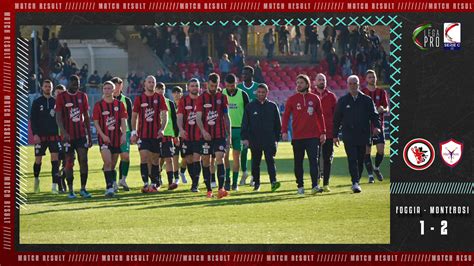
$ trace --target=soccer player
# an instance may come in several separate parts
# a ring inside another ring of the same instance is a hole
[[[230,120],[228,112],[228,103],[227,98],[223,93],[216,91],[220,82],[220,77],[215,73],[210,73],[208,80],[208,90],[199,97],[196,110],[196,121],[202,135],[202,144],[201,151],[203,167],[203,174],[206,185],[208,199],[213,197],[211,182],[211,175],[210,168],[211,155],[215,154],[215,161],[217,165],[218,193],[218,198],[223,198],[229,194],[224,188],[225,170],[223,159],[226,151],[226,147],[230,146],[231,142]]]
[[[66,164],[65,156],[65,152],[63,144],[61,139],[61,150],[59,153],[58,157],[59,161],[59,165],[61,165],[61,168],[59,172],[60,180],[58,184],[58,190],[60,194],[66,193],[67,189],[66,180],[65,168]],[[56,100],[58,96],[58,95],[66,91],[66,87],[62,84],[58,84],[54,89],[54,96]],[[58,130],[60,137],[61,135],[60,131],[58,126]]]
[[[242,76],[243,82],[237,85],[237,88],[241,89],[242,91],[246,92],[249,97],[249,102],[254,100],[257,98],[256,93],[258,87],[258,83],[254,82],[254,71],[253,67],[246,65],[242,70]],[[246,185],[246,180],[248,176],[247,170],[247,166],[248,148],[243,147],[241,153],[241,167],[243,172],[240,184],[242,186]],[[251,185],[253,185],[253,181],[250,181]]]
[[[267,100],[268,88],[266,84],[259,84],[257,91],[257,99],[248,104],[243,115],[242,128],[241,132],[243,145],[250,148],[252,155],[252,174],[255,184],[254,191],[260,191],[260,165],[263,152],[264,154],[271,185],[271,191],[274,192],[280,187],[280,182],[277,182],[276,175],[276,170],[274,158],[277,150],[277,144],[280,139],[281,123],[279,109],[275,103]]]
[[[52,173],[52,193],[58,194],[58,184],[60,184],[59,169],[59,153],[62,152],[62,148],[56,120],[54,108],[55,106],[55,100],[52,96],[52,88],[53,84],[51,80],[43,80],[42,89],[42,96],[41,96],[33,101],[32,106],[30,120],[34,143],[35,145],[35,161],[33,167],[34,176],[35,180],[34,185],[34,193],[40,193],[40,180],[39,176],[42,162],[42,158],[45,154],[46,149],[49,149],[51,157]]]
[[[123,189],[125,191],[129,191],[129,187],[126,182],[126,179],[128,175],[130,163],[130,149],[131,127],[131,122],[132,112],[133,105],[131,99],[123,94],[123,81],[120,77],[115,77],[110,80],[114,83],[115,87],[113,94],[114,98],[118,100],[123,103],[126,109],[127,116],[126,138],[126,142],[120,146],[120,150],[119,177],[119,184]],[[114,190],[117,191],[118,189],[117,183],[115,181],[114,186]],[[116,175],[116,171],[114,171],[114,175]]]
[[[114,186],[116,183],[115,167],[120,153],[121,153],[121,145],[126,144],[127,125],[127,119],[128,117],[125,105],[120,101],[114,98],[113,94],[115,90],[115,86],[113,82],[107,81],[102,85],[103,95],[102,100],[96,103],[93,110],[93,120],[98,136],[98,140],[101,156],[104,163],[103,168],[106,184],[106,197],[113,197],[116,192]]]
[[[179,175],[177,176],[175,172],[175,183],[179,185],[179,176],[181,176],[181,180],[185,185],[187,182],[186,175],[185,175],[187,164],[183,154],[181,151],[182,147],[182,140],[178,137],[175,144],[178,149],[175,149],[175,155],[173,158],[173,165],[176,167],[180,167]],[[172,92],[174,103],[176,110],[176,114],[178,110],[178,105],[180,101],[183,96],[183,90],[180,86],[177,86],[173,87]],[[179,159],[181,153],[181,163],[179,163]],[[179,127],[178,129],[178,136],[179,134]]]
[[[189,80],[187,85],[189,94],[185,96],[179,101],[177,118],[180,135],[182,139],[181,151],[184,156],[187,163],[187,169],[192,181],[191,190],[193,192],[199,192],[198,186],[201,169],[201,158],[200,154],[201,144],[201,133],[196,121],[196,113],[197,105],[200,94],[200,81],[194,78]]]
[[[366,73],[367,88],[362,89],[362,92],[370,97],[373,101],[377,110],[380,115],[382,133],[379,134],[372,137],[372,141],[367,147],[364,161],[369,177],[369,183],[374,183],[374,172],[379,181],[383,181],[383,176],[379,168],[382,162],[384,155],[385,142],[384,131],[384,114],[389,112],[387,94],[385,90],[380,88],[376,88],[377,77],[375,71],[369,69]],[[375,145],[377,150],[375,158],[375,167],[373,167],[371,157],[371,145]]]
[[[173,102],[165,97],[165,102],[167,107],[168,113],[168,122],[164,130],[164,135],[160,144],[160,151],[161,159],[160,166],[161,168],[165,162],[166,164],[166,170],[168,182],[168,190],[174,190],[179,186],[174,181],[174,176],[178,175],[177,165],[175,166],[173,162],[173,158],[175,154],[175,145],[174,147],[175,140],[178,136],[179,130],[177,126],[176,115],[176,108]],[[164,96],[166,88],[165,84],[161,82],[158,82],[156,88],[156,92]]]
[[[241,146],[241,128],[245,107],[249,102],[248,94],[244,91],[236,87],[237,77],[233,74],[228,74],[225,80],[225,84],[226,88],[223,90],[223,94],[227,96],[229,106],[229,110],[228,110],[231,122],[232,148],[233,161],[232,170],[233,175],[232,178],[232,190],[238,191],[238,178],[240,166],[240,160],[242,147]],[[229,160],[230,146],[225,155],[225,165],[229,166],[226,170],[225,190],[230,190],[230,164]]]
[[[326,131],[323,113],[319,97],[309,91],[310,85],[310,80],[307,75],[299,74],[296,80],[296,87],[297,93],[288,98],[285,108],[282,124],[282,137],[284,141],[288,140],[288,123],[291,114],[292,116],[293,137],[292,141],[294,160],[294,169],[299,195],[304,195],[304,183],[303,178],[304,172],[303,167],[303,163],[305,152],[307,153],[310,165],[310,172],[312,183],[312,194],[324,191],[318,186],[319,172],[318,156],[320,144],[324,144],[326,137]]]
[[[155,77],[150,75],[146,77],[144,85],[144,92],[135,98],[132,114],[132,126],[131,143],[137,143],[140,156],[140,171],[143,183],[142,193],[154,193],[158,192],[160,184],[159,175],[159,166],[160,144],[163,133],[167,123],[167,107],[163,96],[155,92],[156,82]],[[149,173],[148,168],[148,162],[151,162],[151,186],[148,182]]]
[[[326,138],[330,140],[334,138],[332,130],[333,130],[333,120],[337,99],[334,93],[328,90],[326,86],[326,76],[320,72],[316,77],[316,88],[315,93],[320,99],[325,123],[326,131]],[[323,179],[323,192],[330,192],[329,183],[332,162],[333,160],[333,141],[325,141],[321,146],[319,155],[320,157],[322,153],[323,163],[323,167],[322,171]]]
[[[64,147],[66,155],[66,177],[69,190],[68,198],[72,199],[76,198],[73,187],[73,180],[74,152],[77,152],[78,160],[80,167],[81,188],[80,195],[84,198],[90,198],[91,194],[86,189],[88,174],[88,150],[92,145],[92,140],[90,126],[89,107],[87,94],[78,90],[80,86],[80,78],[76,75],[72,75],[69,79],[68,87],[66,92],[59,94],[56,100],[56,119],[62,135],[64,143]]]

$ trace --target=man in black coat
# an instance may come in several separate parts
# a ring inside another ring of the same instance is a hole
[[[338,135],[342,127],[342,137],[349,164],[349,169],[352,179],[352,189],[355,194],[362,191],[359,182],[363,169],[364,157],[366,146],[370,143],[372,135],[376,135],[381,134],[381,127],[379,115],[371,98],[363,93],[359,90],[359,78],[355,75],[350,75],[347,80],[349,93],[339,99],[336,108],[334,118],[334,142],[337,148],[339,145],[339,140]],[[373,127],[373,132],[371,132],[371,124]]]
[[[266,84],[260,84],[256,90],[257,98],[245,107],[241,130],[241,137],[243,145],[250,148],[252,155],[252,171],[253,181],[255,182],[254,191],[260,191],[260,166],[262,153],[264,153],[271,184],[271,188],[272,192],[276,191],[280,186],[280,182],[277,182],[276,175],[276,170],[274,157],[276,154],[277,144],[280,139],[281,123],[279,111],[278,107],[274,102],[267,100],[268,88]]]

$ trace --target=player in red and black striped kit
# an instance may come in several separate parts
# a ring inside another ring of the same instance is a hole
[[[93,118],[94,124],[97,130],[99,146],[101,155],[104,162],[103,169],[106,182],[106,197],[114,197],[114,189],[113,185],[116,180],[115,168],[119,155],[121,152],[120,146],[126,142],[127,116],[126,108],[122,102],[113,98],[113,92],[116,86],[110,80],[103,83],[103,99],[95,104],[93,111]]]
[[[369,69],[366,73],[367,88],[362,89],[362,92],[372,98],[378,113],[380,114],[381,127],[382,131],[380,134],[373,136],[372,141],[372,145],[375,145],[377,152],[375,158],[375,167],[372,166],[371,153],[371,146],[367,146],[366,153],[364,161],[369,177],[369,183],[374,183],[374,172],[380,182],[383,180],[383,176],[380,171],[379,168],[384,156],[385,141],[384,132],[384,113],[389,112],[387,94],[385,90],[380,88],[376,88],[377,77],[375,71]]]
[[[218,191],[218,198],[226,197],[228,193],[224,188],[225,173],[224,158],[227,146],[230,146],[231,139],[230,120],[228,112],[228,103],[227,96],[218,91],[218,86],[220,82],[220,77],[215,73],[210,73],[208,80],[208,90],[200,96],[197,103],[196,114],[197,116],[196,121],[202,135],[202,145],[201,150],[203,169],[203,174],[206,185],[208,198],[212,197],[211,176],[210,167],[211,155],[215,155],[215,159],[217,166],[217,173],[219,190]]]
[[[52,96],[52,88],[53,84],[51,80],[44,80],[42,86],[42,96],[41,96],[33,101],[32,106],[30,119],[33,136],[33,140],[35,145],[35,163],[33,164],[34,176],[35,180],[34,187],[35,194],[41,190],[39,189],[40,181],[39,176],[41,168],[42,158],[45,154],[46,149],[48,148],[51,156],[52,174],[52,191],[54,194],[58,194],[58,184],[60,184],[59,169],[59,155],[62,151],[62,147],[54,112],[55,100]]]
[[[91,194],[86,189],[88,174],[88,160],[87,156],[88,150],[92,145],[90,125],[88,98],[86,94],[78,90],[80,86],[80,78],[76,75],[72,75],[69,80],[67,92],[59,94],[56,100],[56,119],[62,135],[64,143],[64,147],[66,155],[66,177],[69,189],[69,198],[76,198],[73,188],[73,179],[74,151],[77,152],[80,168],[81,186],[80,195],[85,198],[90,198]]]
[[[188,81],[187,87],[189,94],[181,98],[178,104],[177,118],[177,122],[179,130],[179,135],[182,141],[181,146],[181,151],[186,161],[188,172],[192,180],[191,192],[199,192],[198,187],[201,168],[201,158],[200,153],[201,145],[201,133],[196,122],[196,112],[198,99],[200,95],[200,81],[194,78]]]
[[[165,101],[164,96],[155,92],[156,82],[155,77],[150,75],[145,80],[143,94],[135,98],[132,115],[132,131],[131,142],[138,144],[140,155],[140,169],[141,175],[144,185],[142,189],[142,193],[154,193],[158,191],[159,187],[159,172],[160,144],[167,122],[167,107]],[[148,184],[148,162],[151,161],[151,185]]]

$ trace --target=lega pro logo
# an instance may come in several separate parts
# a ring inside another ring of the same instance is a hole
[[[411,169],[419,171],[424,170],[431,166],[434,161],[435,157],[435,151],[433,146],[430,142],[426,140],[421,138],[417,138],[412,140],[405,145],[403,152],[403,157],[405,162]]]
[[[440,33],[438,29],[434,28],[432,23],[428,23],[426,24],[422,24],[417,26],[414,30],[412,34],[412,40],[416,46],[417,47],[422,51],[426,51],[431,48],[439,48],[440,46]]]

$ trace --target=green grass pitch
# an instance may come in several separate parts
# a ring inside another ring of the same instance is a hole
[[[105,182],[101,169],[102,163],[97,144],[89,152],[89,174],[88,189],[94,196],[90,199],[81,199],[69,200],[66,195],[51,195],[51,182],[49,154],[43,158],[41,177],[41,193],[33,193],[32,165],[34,161],[33,146],[25,147],[28,157],[25,167],[28,171],[27,188],[27,204],[20,212],[20,244],[140,244],[191,243],[200,244],[350,244],[354,243],[379,244],[388,244],[390,238],[388,141],[386,155],[381,168],[386,180],[369,185],[365,170],[361,181],[362,193],[354,195],[350,189],[351,185],[347,162],[343,147],[336,148],[330,184],[332,192],[315,195],[310,194],[311,185],[307,160],[305,160],[305,196],[296,196],[296,185],[293,170],[292,150],[290,143],[280,143],[276,158],[277,178],[283,184],[277,192],[271,194],[269,181],[264,160],[262,161],[261,192],[253,192],[251,186],[241,187],[239,192],[231,192],[229,197],[222,199],[206,199],[202,176],[200,182],[201,193],[190,193],[190,184],[180,184],[176,191],[163,190],[157,194],[144,194],[140,192],[139,158],[136,146],[132,147],[130,173],[127,179],[131,192],[119,192],[117,198],[109,199],[104,198]],[[75,187],[79,188],[80,180],[76,161],[75,172]]]

